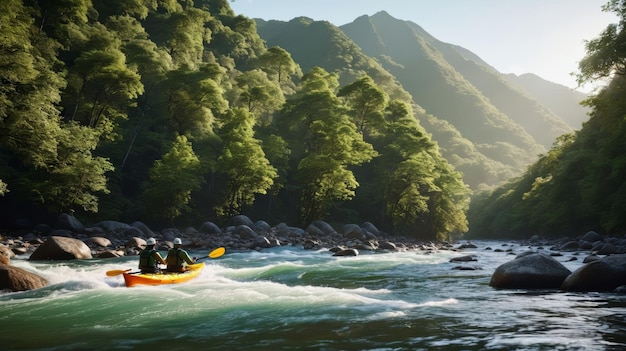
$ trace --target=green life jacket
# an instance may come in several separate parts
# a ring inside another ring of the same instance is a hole
[[[168,268],[181,267],[182,267],[185,261],[182,254],[183,250],[180,248],[173,248],[168,251],[168,253],[166,259]]]
[[[156,259],[154,257],[154,253],[158,251],[155,249],[145,249],[140,252],[139,265],[139,269],[141,269],[154,270],[158,268],[158,263]]]

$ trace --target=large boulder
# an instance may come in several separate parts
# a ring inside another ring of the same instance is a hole
[[[73,232],[80,232],[85,229],[84,225],[76,218],[68,214],[62,213],[57,217],[55,225],[55,229],[64,229],[69,230]]]
[[[215,223],[211,222],[206,222],[202,224],[200,228],[200,232],[204,233],[213,234],[220,234],[223,232],[222,231]]]
[[[237,215],[235,216],[230,218],[228,222],[227,221],[227,226],[233,226],[237,227],[238,226],[245,225],[251,228],[252,228],[256,227],[250,218],[244,215]]]
[[[40,276],[20,268],[8,265],[0,265],[0,290],[17,291],[22,291],[35,289],[43,287],[48,284],[47,280]]]
[[[35,250],[29,259],[32,260],[61,260],[84,259],[88,259],[92,258],[91,251],[89,247],[82,241],[77,239],[55,236],[49,238]]]
[[[495,271],[491,277],[490,286],[499,289],[558,289],[571,271],[564,266],[549,255],[542,253],[532,252],[521,254],[516,258],[499,266]]]
[[[561,289],[568,291],[611,291],[622,285],[626,285],[626,254],[619,254],[602,258],[602,259],[590,262],[582,266],[569,275],[561,285]]]

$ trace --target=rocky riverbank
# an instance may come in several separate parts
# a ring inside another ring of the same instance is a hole
[[[41,260],[64,259],[47,255],[33,254],[49,237],[63,237],[81,240],[89,249],[92,258],[104,258],[137,255],[144,246],[146,238],[153,237],[159,241],[159,250],[165,250],[171,247],[173,239],[178,237],[182,239],[185,248],[199,250],[211,250],[217,247],[225,247],[228,251],[237,250],[254,250],[287,245],[300,246],[306,249],[316,249],[329,248],[336,254],[352,255],[362,251],[391,250],[432,250],[452,247],[449,243],[421,242],[407,237],[390,235],[381,231],[373,224],[368,222],[361,224],[346,224],[337,229],[322,221],[317,221],[304,228],[290,226],[284,223],[273,226],[264,221],[254,221],[243,215],[232,217],[223,228],[212,222],[205,222],[198,228],[193,227],[181,228],[167,228],[157,231],[150,228],[142,222],[125,223],[113,221],[103,221],[90,226],[85,226],[73,216],[61,214],[53,225],[40,224],[23,233],[6,233],[0,239],[0,243],[10,250],[11,255],[30,255],[31,259]]]
[[[113,221],[104,221],[87,227],[72,216],[61,213],[53,225],[40,224],[22,233],[0,233],[0,288],[12,291],[25,290],[45,286],[46,281],[9,266],[10,259],[18,255],[28,256],[29,260],[53,260],[108,258],[138,255],[150,236],[159,240],[159,250],[166,250],[172,247],[174,238],[181,238],[185,248],[196,250],[211,250],[223,246],[227,251],[259,250],[279,246],[299,246],[305,249],[328,249],[334,256],[354,256],[363,251],[418,251],[451,250],[460,251],[473,248],[470,242],[454,246],[447,242],[421,242],[407,237],[390,235],[380,230],[372,223],[346,224],[337,229],[324,221],[316,221],[304,228],[290,226],[284,223],[273,226],[264,221],[253,221],[242,215],[231,218],[223,228],[212,222],[205,222],[200,227],[170,228],[154,231],[142,222],[124,223]],[[528,246],[529,251],[498,268],[492,277],[491,285],[495,288],[532,289],[542,289],[565,288],[569,290],[602,291],[612,290],[626,283],[626,256],[626,237],[604,236],[593,231],[575,238],[547,239],[535,236],[519,244]],[[569,272],[552,258],[568,251],[575,251],[586,254],[581,271]],[[466,262],[473,262],[479,259],[473,256],[462,256],[451,260],[461,264],[453,269],[476,269],[462,264]]]

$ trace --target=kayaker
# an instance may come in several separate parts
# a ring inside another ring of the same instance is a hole
[[[140,253],[139,268],[142,273],[155,273],[159,271],[159,264],[166,264],[166,262],[161,255],[155,248],[156,244],[156,240],[153,238],[149,238],[146,242],[146,246]]]
[[[196,257],[191,258],[187,252],[181,248],[182,244],[182,240],[179,238],[175,238],[173,242],[174,247],[169,250],[166,257],[167,265],[167,271],[174,272],[185,272],[185,264],[192,264],[196,262]]]

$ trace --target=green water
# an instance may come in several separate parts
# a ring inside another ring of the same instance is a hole
[[[478,248],[461,252],[441,251],[435,253],[415,252],[362,254],[356,257],[332,257],[328,251],[307,251],[292,247],[242,253],[228,252],[223,257],[207,261],[207,266],[199,278],[185,284],[165,286],[125,288],[122,277],[105,277],[106,270],[135,268],[135,258],[48,263],[35,263],[22,259],[13,260],[14,265],[36,272],[49,280],[51,285],[42,289],[26,292],[0,294],[0,350],[621,350],[626,349],[626,296],[618,294],[581,293],[576,294],[557,291],[495,290],[488,286],[491,275],[497,266],[514,258],[511,254],[487,249],[499,247],[501,243],[480,243]],[[479,261],[464,263],[449,263],[450,258],[474,253]],[[570,255],[557,258],[572,270],[581,265],[580,261],[568,262]],[[458,265],[477,266],[478,270],[453,270]],[[513,246],[514,252],[524,252],[529,247]],[[191,252],[198,257],[208,252]]]

